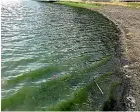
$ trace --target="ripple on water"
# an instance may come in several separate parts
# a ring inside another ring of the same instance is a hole
[[[115,50],[117,45],[118,35],[117,36],[118,31],[114,25],[108,19],[97,13],[89,10],[69,7],[61,5],[31,1],[25,2],[24,0],[19,2],[12,2],[8,5],[2,5],[2,33],[1,37],[2,43],[2,53],[1,51],[2,59],[2,110],[74,110],[101,110],[100,105],[107,100],[108,87],[114,82],[114,79],[119,80],[114,76],[115,68],[115,64],[116,62],[112,59],[115,57],[116,51]],[[105,92],[105,99],[102,99],[100,95],[101,94],[94,82],[93,78],[95,78]],[[99,101],[95,98],[97,97],[100,99]]]

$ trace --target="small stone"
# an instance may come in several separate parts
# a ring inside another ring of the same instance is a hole
[[[133,76],[126,75],[127,78],[131,78]]]
[[[125,35],[130,36],[134,34],[130,32]]]
[[[127,68],[130,66],[126,65],[122,67]]]
[[[136,104],[135,103],[135,99],[131,96],[129,96],[125,98],[132,103]]]
[[[135,78],[137,75],[138,74],[134,74]]]
[[[135,109],[136,108],[134,103],[131,103],[130,105],[132,109]]]

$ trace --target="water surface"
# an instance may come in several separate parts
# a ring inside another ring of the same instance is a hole
[[[1,53],[2,59],[1,58],[2,64],[2,110],[100,110],[107,98],[109,87],[116,79],[114,75],[116,68],[116,62],[115,60],[118,37],[118,31],[113,23],[98,13],[86,9],[69,7],[61,5],[42,2],[28,1],[12,1],[10,2],[2,2],[1,27],[1,33],[2,49]],[[104,97],[94,82],[94,78],[96,79],[104,92]],[[108,78],[104,79],[106,77],[110,77]]]

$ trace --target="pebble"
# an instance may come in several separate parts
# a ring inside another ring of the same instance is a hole
[[[127,106],[131,109],[135,109],[136,107],[135,106],[136,102],[134,98],[131,96],[127,96],[129,97],[126,97],[127,102],[128,102]]]
[[[126,75],[127,78],[131,78],[133,76]]]
[[[127,68],[130,66],[126,65],[122,67]]]
[[[129,96],[125,98],[132,103],[135,103],[135,99],[131,96]]]

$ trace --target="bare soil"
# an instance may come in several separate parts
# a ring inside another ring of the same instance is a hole
[[[122,33],[121,36],[121,41],[122,45],[121,46],[123,50],[122,55],[122,61],[121,59],[122,65],[122,69],[124,73],[124,77],[123,75],[124,81],[128,82],[127,83],[126,90],[125,94],[124,99],[125,106],[128,111],[140,111],[140,8],[130,8],[122,6],[116,5],[104,5],[104,8],[100,9],[92,9],[98,11],[109,18],[110,19],[117,24],[120,28]]]

